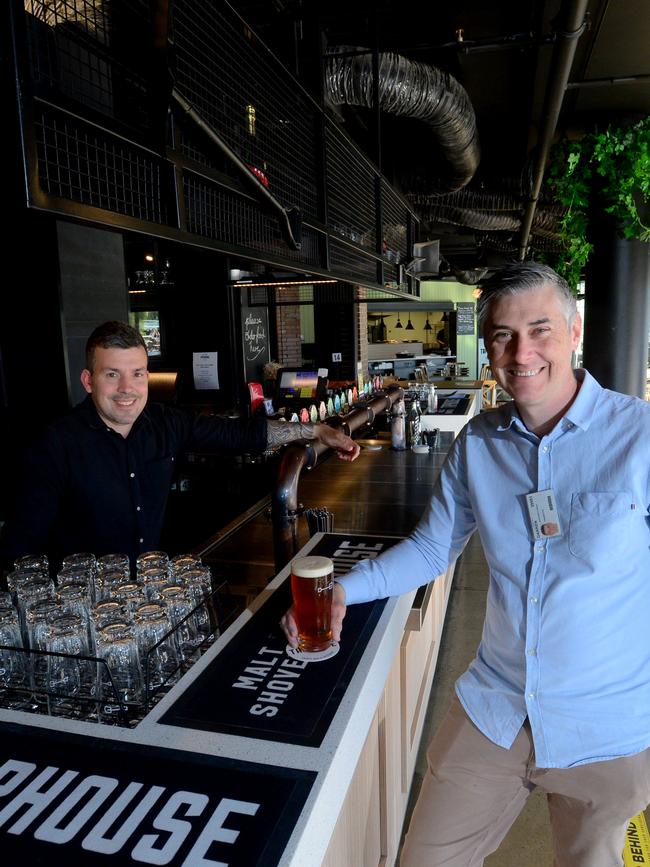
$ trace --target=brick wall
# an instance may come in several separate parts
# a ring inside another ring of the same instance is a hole
[[[358,344],[357,361],[361,363],[361,372],[364,378],[367,376],[368,360],[368,331],[367,326],[368,320],[366,303],[360,303],[356,305],[357,315],[357,332]],[[357,298],[361,299],[366,297],[367,293],[365,289],[357,286],[356,291]]]
[[[276,321],[278,348],[278,362],[285,367],[301,366],[302,360],[300,316],[300,306],[277,306],[276,311]],[[278,301],[284,301],[299,300],[299,286],[294,287],[283,287],[281,293],[278,293]]]

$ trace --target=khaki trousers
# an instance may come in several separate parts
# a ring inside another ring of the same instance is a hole
[[[493,744],[469,719],[456,696],[428,751],[428,769],[410,824],[400,862],[401,867],[480,867],[486,856],[496,851],[533,789],[538,788],[547,793],[554,849],[554,867],[621,867],[626,828],[630,818],[644,810],[650,801],[650,750],[628,757],[582,765],[567,769],[541,769],[535,765],[531,733],[527,720],[509,750]]]

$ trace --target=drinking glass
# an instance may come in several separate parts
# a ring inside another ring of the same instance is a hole
[[[331,644],[332,639],[331,622],[331,614],[333,583],[333,561],[327,557],[312,555],[295,559],[291,565],[291,583],[294,606],[294,614],[297,625],[300,651],[317,652],[327,649]]]
[[[97,558],[85,550],[77,554],[70,554],[61,561],[61,569],[79,569],[83,571],[89,570],[92,578],[97,570]]]
[[[25,607],[25,618],[27,633],[27,639],[26,646],[33,650],[44,650],[44,634],[49,628],[50,620],[62,613],[56,596],[30,601]]]
[[[186,588],[194,608],[194,615],[200,644],[210,639],[214,640],[214,629],[216,625],[216,615],[213,608],[211,575],[209,567],[201,567],[187,570],[181,573],[179,580]]]
[[[32,573],[32,576],[16,585],[16,604],[19,614],[21,632],[23,636],[24,643],[27,644],[27,629],[25,619],[25,610],[27,606],[41,599],[54,598],[55,594],[55,589],[53,581],[49,578],[39,573]]]
[[[20,629],[14,612],[9,610],[1,610],[0,615],[0,702],[2,706],[16,708],[24,706],[26,702],[26,695],[12,692],[16,690],[24,690],[28,683],[28,666]]]
[[[156,566],[146,567],[138,573],[138,578],[145,586],[145,591],[148,584],[163,581],[169,583],[170,577],[167,568]]]
[[[71,717],[86,716],[94,711],[95,677],[94,664],[89,660],[74,657],[90,657],[87,626],[81,616],[71,613],[66,613],[52,618],[44,638],[45,649],[49,652],[47,673],[48,681],[48,705],[50,714]]]
[[[37,571],[48,573],[49,571],[49,562],[48,557],[44,554],[38,555],[24,555],[17,558],[14,562],[14,569],[20,570]]]
[[[171,583],[169,577],[166,577],[147,581],[144,586],[145,594],[148,601],[155,602],[161,601],[162,590]]]
[[[174,576],[179,576],[186,571],[202,567],[202,562],[200,558],[193,555],[186,554],[182,555],[177,555],[170,560],[170,565],[171,571]]]
[[[151,693],[166,685],[170,685],[179,678],[179,661],[169,616],[164,605],[156,603],[145,603],[136,609],[134,620],[134,630],[148,699]]]
[[[139,555],[136,560],[136,570],[138,574],[144,569],[152,567],[167,568],[169,564],[169,558],[166,552],[160,551],[149,551]]]
[[[27,636],[27,645],[33,651],[29,658],[29,666],[34,700],[39,704],[47,705],[48,675],[48,658],[43,651],[47,650],[46,641],[49,633],[51,620],[60,613],[59,605],[57,599],[53,597],[35,601],[27,605],[25,611],[25,617]]]
[[[174,635],[179,656],[182,661],[186,661],[192,657],[196,651],[199,640],[195,619],[192,613],[192,602],[186,588],[179,584],[169,584],[160,591],[160,603],[165,606],[174,630]]]
[[[58,571],[57,576],[57,586],[60,590],[64,586],[72,584],[78,586],[84,586],[88,603],[95,601],[95,587],[94,574],[93,570],[87,568],[67,567]]]
[[[100,721],[112,724],[118,724],[124,721],[125,715],[141,712],[143,698],[142,677],[136,642],[132,628],[118,623],[101,628],[96,636],[97,658],[103,662],[97,664],[97,675],[99,699],[99,709]]]
[[[99,602],[106,598],[110,598],[115,592],[115,588],[126,583],[130,583],[130,574],[120,569],[112,569],[98,572],[95,581],[95,601]]]
[[[19,569],[18,568],[9,572],[6,577],[7,586],[13,602],[15,605],[17,601],[17,591],[19,586],[37,577],[48,578],[47,574],[40,570],[28,569]]]
[[[86,584],[79,582],[75,582],[59,586],[56,593],[56,597],[63,613],[75,614],[80,617],[84,624],[89,635],[90,624],[89,609],[90,605],[89,596],[89,589]]]
[[[91,647],[96,650],[96,641],[98,632],[107,625],[121,624],[126,628],[132,623],[132,618],[126,608],[122,599],[118,598],[107,598],[95,604],[90,610],[90,631]]]
[[[115,554],[106,554],[97,558],[97,572],[100,573],[108,571],[121,571],[125,573],[126,577],[129,577],[130,571],[130,562],[127,554],[113,553]]]
[[[143,584],[136,582],[127,582],[118,585],[113,588],[114,595],[121,600],[131,619],[136,608],[141,604],[147,601]]]

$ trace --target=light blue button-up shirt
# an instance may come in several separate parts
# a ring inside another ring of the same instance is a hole
[[[459,555],[472,532],[478,528],[490,572],[485,623],[476,657],[455,685],[458,696],[471,719],[494,743],[509,749],[527,715],[530,722],[538,767],[565,767],[635,754],[650,744],[650,403],[601,388],[586,371],[575,371],[582,383],[574,403],[550,433],[540,438],[527,430],[512,405],[476,417],[465,427],[453,445],[433,491],[431,503],[412,535],[377,559],[364,561],[343,578],[348,604],[399,594],[433,580]],[[555,494],[561,535],[535,541],[525,500],[527,493],[551,489]]]

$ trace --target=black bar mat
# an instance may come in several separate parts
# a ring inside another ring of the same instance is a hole
[[[291,602],[290,579],[282,584],[161,718],[162,723],[190,728],[315,747],[320,745],[384,608],[386,600],[350,606],[345,617],[341,645],[337,655],[326,661],[305,663],[285,655],[286,641],[278,623]],[[337,534],[326,534],[309,553],[332,557],[336,575],[344,574],[358,559],[374,557],[400,541],[397,537]]]
[[[0,843],[3,864],[82,867],[101,865],[114,867],[145,863],[172,865],[222,863],[234,867],[271,867],[278,864],[315,779],[316,773],[237,761],[150,746],[137,745],[0,723]]]

